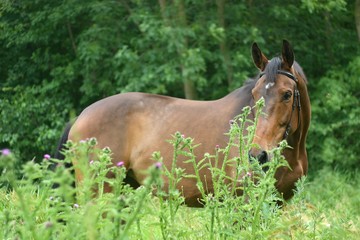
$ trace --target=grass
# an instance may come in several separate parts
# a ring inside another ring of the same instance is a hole
[[[304,180],[301,185],[301,189],[290,202],[286,203],[278,213],[270,216],[272,220],[270,225],[266,227],[256,239],[358,239],[360,232],[360,200],[359,177],[351,179],[345,174],[326,169],[318,172],[311,181]],[[43,204],[38,209],[33,219],[38,239],[49,239],[53,238],[62,239],[72,238],[81,239],[117,239],[115,235],[109,237],[108,232],[114,232],[115,220],[108,218],[103,218],[97,214],[106,208],[106,200],[114,197],[106,193],[102,200],[96,203],[92,202],[78,208],[71,207],[71,217],[67,224],[48,220],[53,211],[49,204]],[[175,217],[174,226],[168,226],[167,239],[209,239],[209,232],[211,213],[207,208],[191,208],[180,206]],[[22,209],[18,195],[13,191],[6,192],[3,188],[0,192],[0,210],[1,214],[0,235],[1,239],[13,239],[17,236],[30,236],[26,239],[34,238],[29,233],[28,227],[24,228],[25,223],[21,213]],[[127,239],[163,239],[159,214],[162,210],[159,198],[146,194],[144,203],[141,208],[141,213],[131,226],[127,235]],[[34,186],[31,190],[27,187],[23,192],[23,196],[26,200],[28,209],[32,211],[37,208],[37,203],[43,201],[46,190]],[[227,230],[220,226],[215,239],[241,239],[246,238],[255,239],[249,229],[240,229],[232,234],[220,235]],[[224,208],[218,211],[224,211],[225,216],[228,210]],[[53,231],[59,231],[55,236]]]
[[[285,142],[280,143],[279,147],[272,150],[272,159],[267,166],[269,170],[265,173],[257,161],[249,161],[247,153],[251,145],[256,123],[246,129],[248,136],[243,134],[250,109],[244,109],[243,114],[239,116],[231,123],[228,146],[223,149],[216,149],[215,155],[207,154],[198,162],[195,157],[193,139],[184,137],[177,132],[169,142],[174,148],[173,163],[171,169],[165,169],[160,153],[153,153],[154,165],[147,170],[147,178],[144,185],[135,190],[124,184],[125,170],[121,162],[114,166],[111,161],[111,149],[98,149],[96,139],[90,139],[77,143],[69,142],[64,161],[52,159],[57,165],[53,171],[48,170],[51,163],[46,155],[40,164],[33,161],[28,162],[19,171],[17,158],[8,151],[0,156],[0,239],[189,239],[357,239],[360,233],[360,177],[327,169],[314,171],[310,179],[302,178],[297,184],[296,194],[291,201],[283,203],[282,207],[275,203],[282,200],[274,186],[274,174],[277,168],[287,164],[280,152],[287,146]],[[190,208],[183,206],[184,199],[176,186],[182,178],[195,178],[205,204],[203,208]],[[199,174],[201,168],[209,168],[214,185],[214,194],[208,194]],[[82,172],[84,179],[75,189],[72,185],[74,178],[71,168],[65,168],[64,162],[77,162],[76,168]],[[195,175],[187,175],[183,169],[177,167],[176,162],[180,155],[187,157],[187,162],[193,165]],[[235,179],[229,179],[224,170],[226,164],[236,164],[237,171]],[[105,182],[113,187],[113,193],[104,193],[103,188]],[[239,155],[230,159],[228,153],[233,148],[238,149]],[[170,180],[169,189],[162,189],[164,176]],[[226,157],[222,167],[218,160],[219,153]],[[106,174],[111,171],[116,177],[109,180]],[[241,189],[245,194],[236,197],[234,193]],[[235,180],[241,179],[241,185],[234,185]],[[98,156],[92,161],[88,162],[89,156]],[[60,184],[58,188],[53,188],[54,183]],[[156,188],[157,196],[152,194]],[[227,185],[224,180],[230,180]]]

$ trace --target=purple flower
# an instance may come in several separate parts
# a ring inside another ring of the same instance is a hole
[[[8,149],[4,149],[2,150],[1,151],[3,156],[7,156],[11,154],[11,151]]]
[[[185,138],[185,135],[183,134],[180,136],[183,138]]]
[[[221,147],[217,144],[216,146],[215,146],[216,151],[217,150]]]
[[[44,224],[46,229],[53,227],[53,223],[49,221],[46,221],[48,222],[44,222],[46,223]]]
[[[122,161],[119,162],[115,165],[119,167],[120,167],[124,166],[124,162]]]
[[[44,159],[48,160],[52,157],[48,154],[45,154],[44,157]]]
[[[157,162],[156,164],[155,162],[155,166],[158,170],[159,169],[162,167],[162,163],[161,162]]]
[[[94,160],[91,160],[89,163],[90,165],[94,163]]]
[[[248,177],[252,177],[252,173],[251,172],[247,172],[246,175]]]

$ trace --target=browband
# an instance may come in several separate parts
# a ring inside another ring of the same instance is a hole
[[[284,75],[293,80],[296,82],[297,82],[297,80],[295,76],[291,73],[283,70],[277,70],[277,73],[280,74]],[[265,72],[261,72],[260,75],[261,78],[264,74],[265,76]]]

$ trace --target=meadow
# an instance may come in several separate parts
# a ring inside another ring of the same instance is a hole
[[[258,201],[245,203],[241,197],[223,200],[213,199],[213,203],[201,208],[191,208],[181,205],[181,195],[167,201],[152,195],[150,186],[156,183],[161,172],[155,165],[151,172],[154,179],[149,179],[149,184],[136,190],[125,187],[118,189],[122,194],[105,193],[87,202],[83,201],[90,196],[82,196],[79,200],[72,199],[72,194],[76,191],[70,186],[53,190],[49,178],[54,173],[64,185],[72,177],[71,173],[65,168],[56,173],[50,172],[43,167],[50,163],[45,158],[43,164],[29,163],[23,169],[25,177],[11,184],[12,189],[2,188],[0,192],[0,239],[7,239],[246,239],[358,239],[360,232],[360,192],[359,188],[360,178],[325,169],[318,172],[317,176],[301,180],[298,185],[297,192],[291,201],[287,202],[280,208],[272,203],[273,195],[267,195],[261,205],[261,212],[259,222],[254,224],[255,209],[260,205]],[[2,155],[1,162],[14,160],[11,155]],[[2,180],[10,174],[2,172]],[[118,168],[121,181],[122,168]],[[95,178],[90,180],[96,182]]]
[[[3,150],[0,159],[1,179],[0,204],[0,239],[7,239],[357,239],[360,233],[360,177],[354,173],[348,174],[328,169],[320,169],[308,177],[304,177],[298,181],[295,195],[289,202],[283,202],[275,187],[274,173],[278,167],[286,167],[286,162],[280,152],[288,146],[284,140],[278,147],[272,150],[273,160],[267,163],[268,171],[264,171],[257,161],[249,161],[247,154],[240,154],[234,159],[227,159],[226,164],[237,164],[242,183],[240,187],[244,194],[238,197],[234,194],[238,189],[233,185],[224,183],[226,176],[223,166],[217,168],[218,152],[226,153],[232,147],[249,150],[255,127],[248,127],[249,135],[244,138],[242,122],[247,116],[240,116],[229,130],[229,144],[223,149],[216,149],[216,155],[206,155],[201,161],[197,161],[193,151],[196,147],[191,138],[176,132],[169,142],[174,149],[173,167],[167,170],[162,163],[162,157],[158,151],[153,154],[154,165],[147,170],[148,177],[143,186],[137,189],[123,184],[125,169],[122,161],[112,165],[110,148],[96,149],[97,142],[94,138],[85,140],[78,143],[68,142],[64,160],[53,159],[47,153],[41,162],[29,161],[21,167],[15,155],[8,149]],[[194,208],[186,207],[181,192],[176,186],[181,178],[195,178],[202,197],[203,208]],[[187,156],[195,171],[195,175],[186,175],[182,169],[175,167],[178,155]],[[205,185],[200,179],[199,170],[204,167],[209,168],[214,185],[214,193],[208,193]],[[75,167],[83,173],[85,179],[74,188],[74,167],[64,167],[75,159],[79,164]],[[163,177],[171,179],[169,189],[162,189]],[[105,193],[103,187],[105,182],[113,187],[113,193]],[[106,178],[109,171],[115,173],[115,178]],[[97,155],[96,160],[88,161],[89,155]]]

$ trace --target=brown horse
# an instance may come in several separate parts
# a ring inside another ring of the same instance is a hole
[[[150,155],[155,151],[160,151],[164,160],[163,164],[170,170],[172,162],[173,149],[167,141],[173,134],[178,131],[187,136],[193,137],[196,143],[202,143],[195,150],[195,154],[201,158],[206,152],[214,153],[216,145],[224,148],[229,138],[225,134],[229,129],[229,121],[239,114],[245,106],[254,106],[254,102],[263,97],[266,103],[265,113],[259,120],[254,141],[260,148],[255,148],[250,151],[251,155],[255,157],[262,163],[269,161],[268,150],[277,146],[281,140],[286,139],[292,148],[284,151],[284,155],[290,167],[279,168],[276,173],[277,182],[276,187],[286,200],[293,195],[294,183],[307,172],[307,155],[305,147],[305,142],[310,120],[310,102],[307,91],[307,80],[301,68],[294,60],[293,50],[288,42],[283,40],[282,56],[273,58],[270,62],[262,53],[255,42],[252,46],[252,54],[254,62],[261,72],[256,79],[249,81],[242,87],[222,98],[214,101],[195,101],[142,93],[128,93],[115,95],[101,100],[87,107],[63,136],[62,143],[68,139],[76,141],[94,136],[98,141],[99,148],[110,147],[113,152],[113,164],[123,161],[128,173],[125,181],[134,186],[141,185],[146,177],[144,170],[155,164]],[[194,179],[183,178],[178,186],[182,191],[187,205],[192,206],[199,206],[199,200],[201,196]],[[178,160],[177,164],[189,174],[193,174],[192,164]],[[235,167],[229,165],[226,169],[228,176],[234,176]],[[206,184],[208,191],[212,191],[211,177],[206,177]],[[164,177],[164,189],[168,189],[169,181]],[[209,170],[203,168],[200,173],[209,176]],[[81,182],[81,173],[75,170],[77,180]]]

